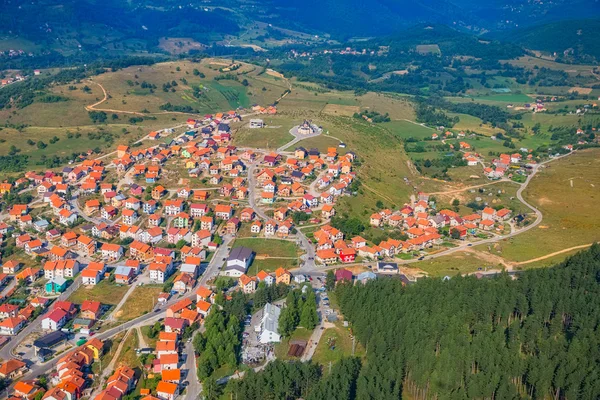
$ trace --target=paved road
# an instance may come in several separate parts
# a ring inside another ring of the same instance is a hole
[[[314,130],[315,128],[315,133],[306,135],[304,134],[300,134],[298,131],[299,126],[295,126],[291,128],[289,132],[294,138],[293,140],[285,144],[277,149],[277,152],[281,152],[288,148],[305,139],[306,139],[318,136],[322,134],[322,129],[315,125],[313,125]]]
[[[264,221],[267,221],[271,219],[266,214],[262,208],[257,205],[256,200],[256,168],[257,166],[255,162],[249,165],[248,172],[249,195],[248,197],[249,205],[255,212],[258,217]],[[315,248],[311,243],[303,232],[297,229],[296,234],[300,247],[304,250],[305,254],[301,257],[303,260],[303,268],[310,270],[315,270],[316,266],[314,261],[315,255]]]

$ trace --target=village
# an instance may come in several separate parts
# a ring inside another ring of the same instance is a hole
[[[335,269],[335,280],[367,281],[381,274],[397,276],[409,285],[418,279],[400,265],[520,233],[531,221],[529,215],[516,215],[510,208],[485,206],[480,212],[463,215],[449,209],[438,209],[434,198],[422,192],[398,209],[383,209],[368,218],[368,224],[389,236],[384,242],[372,243],[358,235],[349,237],[332,225],[339,196],[353,196],[353,183],[357,178],[357,154],[342,143],[325,151],[302,147],[302,139],[325,134],[307,120],[292,128],[295,137],[292,151],[271,151],[233,146],[233,123],[244,123],[250,114],[249,126],[259,134],[268,135],[260,114],[277,114],[276,106],[254,107],[244,116],[237,110],[187,120],[181,133],[172,128],[152,132],[135,145],[120,145],[107,157],[82,159],[57,171],[29,171],[20,178],[0,183],[0,192],[10,205],[0,216],[0,231],[3,243],[0,318],[0,378],[8,380],[8,399],[120,399],[134,391],[148,399],[196,398],[201,389],[191,339],[204,329],[204,321],[213,309],[223,307],[215,298],[231,299],[233,291],[250,296],[265,286],[307,287],[319,294],[319,327],[338,318],[328,304],[323,282],[328,272]],[[138,347],[145,384],[135,364],[101,365],[107,354],[107,341],[124,332],[128,335],[158,323],[156,348]],[[245,354],[260,353],[264,363],[273,359],[273,354],[264,357],[263,347],[282,340],[276,324],[283,305],[268,303],[253,316],[259,344],[244,349]],[[291,245],[296,263],[285,266],[259,263],[266,256],[242,240]],[[138,288],[156,287],[149,309],[124,321],[118,318]],[[309,339],[295,344],[293,353],[309,360],[322,334],[317,326]],[[501,155],[485,173],[499,179],[501,170],[521,161],[521,154]],[[97,287],[112,297],[112,305],[87,298]],[[477,156],[461,146],[468,163],[479,163]],[[19,195],[31,194],[33,201],[20,204]],[[218,283],[227,278],[226,288]]]

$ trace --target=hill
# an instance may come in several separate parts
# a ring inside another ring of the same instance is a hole
[[[597,34],[600,30],[600,19],[587,19],[585,20],[572,20],[555,22],[519,29],[513,31],[497,33],[489,36],[496,39],[521,45],[529,49],[552,53],[557,53],[557,61],[576,62],[592,62],[600,60],[600,44],[597,39]]]

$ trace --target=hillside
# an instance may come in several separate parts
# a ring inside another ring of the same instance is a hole
[[[557,60],[564,61],[592,62],[600,59],[600,44],[597,39],[597,34],[600,30],[600,19],[589,19],[585,20],[578,20],[562,21],[539,25],[507,32],[499,33],[489,36],[500,40],[515,43],[523,46],[529,49],[552,53],[557,52]]]

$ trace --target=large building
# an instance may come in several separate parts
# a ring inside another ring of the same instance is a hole
[[[267,302],[263,310],[263,315],[257,330],[259,333],[259,341],[264,344],[269,343],[280,342],[281,336],[278,331],[278,320],[281,312],[280,308]]]
[[[252,262],[254,257],[254,253],[251,249],[244,247],[237,247],[232,249],[227,261],[226,267],[224,268],[223,273],[224,275],[238,278],[245,273]]]

